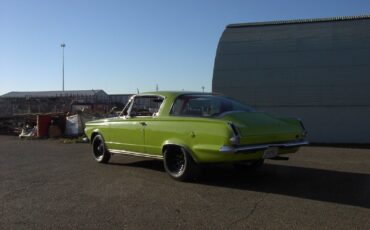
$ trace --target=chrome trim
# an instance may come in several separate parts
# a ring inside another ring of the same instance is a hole
[[[128,115],[129,107],[127,110],[127,115],[123,115],[123,111],[127,108],[125,107],[132,106],[130,104],[133,99],[135,95],[132,95],[129,99],[125,106],[124,107],[119,115],[119,117],[127,117]]]
[[[154,155],[143,153],[134,152],[122,150],[112,149],[108,149],[108,150],[110,153],[119,154],[134,156],[141,157],[157,159],[163,159],[163,156],[161,155]]]
[[[310,143],[306,140],[301,140],[303,141],[293,142],[277,143],[273,143],[254,145],[249,145],[237,147],[229,146],[223,146],[218,150],[222,153],[231,153],[248,152],[252,152],[260,150],[264,150],[270,147],[288,148],[297,147],[305,145],[307,145]]]

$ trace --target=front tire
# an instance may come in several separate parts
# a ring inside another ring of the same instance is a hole
[[[103,138],[101,135],[96,135],[93,139],[92,143],[93,151],[93,156],[96,161],[100,163],[108,163],[108,162],[110,159],[111,155],[107,149]]]
[[[164,152],[164,167],[166,171],[172,178],[177,180],[180,181],[188,181],[194,179],[196,175],[197,175],[199,170],[198,166],[194,161],[190,155],[184,148],[180,147],[168,147]]]

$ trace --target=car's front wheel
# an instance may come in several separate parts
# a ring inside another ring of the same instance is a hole
[[[190,155],[184,148],[175,146],[171,146],[164,151],[164,166],[167,173],[173,178],[180,181],[187,181],[195,178],[195,177],[198,173],[199,169],[198,165],[194,161]]]
[[[93,151],[93,156],[96,161],[100,163],[107,163],[110,159],[111,155],[107,149],[103,138],[101,135],[96,135],[93,139],[92,143]]]

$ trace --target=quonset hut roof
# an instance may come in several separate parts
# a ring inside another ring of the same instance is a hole
[[[227,28],[235,28],[246,27],[263,26],[276,25],[295,24],[310,23],[327,22],[342,21],[355,20],[370,19],[370,14],[367,15],[351,16],[334,17],[326,18],[302,19],[290,20],[271,21],[261,22],[241,23],[228,25]]]
[[[46,97],[58,97],[79,96],[91,96],[104,95],[108,95],[102,90],[69,90],[67,91],[37,91],[19,92],[13,91],[5,94],[0,97],[5,98],[20,98],[31,97],[35,98]]]

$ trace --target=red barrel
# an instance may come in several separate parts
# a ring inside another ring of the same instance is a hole
[[[51,121],[51,116],[47,115],[37,115],[37,136],[40,137],[48,137],[48,131]]]

